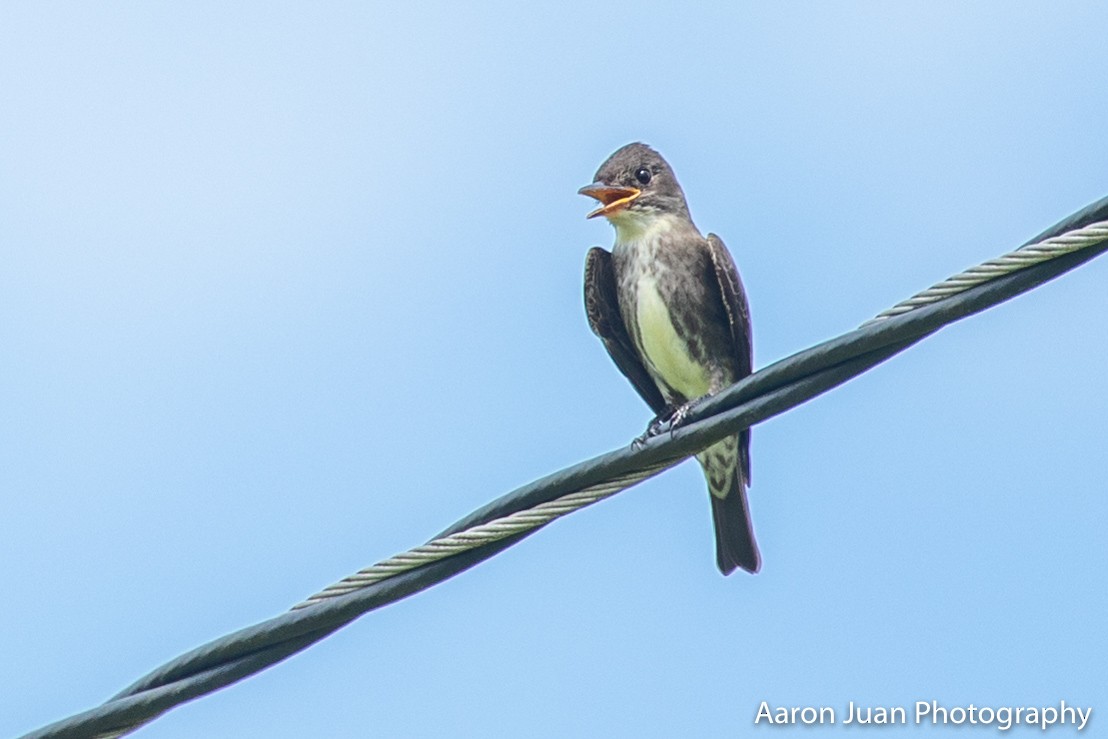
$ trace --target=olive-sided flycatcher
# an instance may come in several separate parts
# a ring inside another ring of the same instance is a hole
[[[735,263],[722,241],[713,234],[703,237],[691,219],[685,196],[670,166],[656,151],[641,143],[632,143],[616,151],[599,167],[592,184],[579,190],[602,204],[587,217],[605,216],[616,230],[612,253],[595,246],[588,253],[585,274],[585,303],[590,327],[600,338],[617,366],[661,420],[675,415],[679,420],[692,401],[716,393],[752,372],[751,330],[748,304]],[[749,429],[737,435],[723,439],[697,455],[708,483],[714,522],[718,567],[726,575],[739,567],[754,574],[761,566],[745,495],[750,478]]]

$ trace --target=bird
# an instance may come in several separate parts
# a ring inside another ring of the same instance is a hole
[[[750,308],[735,262],[722,240],[711,232],[705,238],[693,223],[683,190],[668,162],[649,145],[635,142],[616,150],[597,170],[593,183],[577,191],[601,203],[587,218],[604,216],[614,228],[615,238],[611,252],[595,245],[586,253],[584,295],[589,327],[601,340],[615,364],[657,416],[651,428],[666,420],[679,423],[695,401],[716,393],[753,372]],[[737,568],[756,574],[762,562],[754,535],[747,496],[750,479],[750,433],[748,429],[719,441],[696,455],[707,481],[713,517],[718,569],[727,576]]]

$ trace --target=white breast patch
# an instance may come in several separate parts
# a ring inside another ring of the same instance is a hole
[[[690,400],[708,394],[710,385],[706,370],[694,362],[687,351],[687,343],[679,337],[653,277],[643,275],[639,280],[637,288],[637,320],[643,352],[650,368],[670,386]]]

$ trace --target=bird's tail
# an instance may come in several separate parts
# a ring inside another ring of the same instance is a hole
[[[710,493],[715,533],[718,566],[723,575],[728,575],[738,567],[750,573],[756,573],[760,567],[760,555],[755,541],[747,502],[745,481],[740,470],[736,470],[731,476],[730,484],[726,496],[722,497]]]

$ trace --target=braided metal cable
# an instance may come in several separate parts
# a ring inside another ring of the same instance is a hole
[[[944,327],[1035,288],[1108,251],[1108,197],[1060,221],[1024,247],[965,272],[906,301],[859,328],[772,363],[696,406],[682,426],[649,439],[641,447],[617,449],[558,471],[502,496],[462,519],[427,544],[367,568],[284,613],[199,646],[148,673],[104,703],[26,734],[27,739],[113,737],[129,733],[174,707],[260,672],[317,642],[366,613],[438,584],[500,553],[554,519],[608,497],[674,465],[724,437],[785,412],[865,372]]]
[[[678,459],[653,465],[600,483],[535,506],[458,532],[433,539],[427,543],[364,568],[325,588],[296,605],[290,610],[299,610],[330,598],[347,594],[400,573],[527,531],[541,527],[561,517],[603,500],[641,482],[682,461]]]
[[[344,595],[403,572],[545,525],[558,518],[605,499],[654,475],[680,460],[661,465],[656,465],[591,486],[556,499],[467,529],[436,538],[424,544],[364,568],[321,590],[290,609],[298,610],[337,596]],[[1108,240],[1108,220],[1099,222],[1024,246],[965,270],[926,289],[884,311],[861,325],[863,327],[944,299],[999,277]]]
[[[1108,238],[1108,221],[1099,221],[1077,229],[1021,247],[950,277],[900,302],[861,325],[863,327],[947,298],[999,277],[1088,247],[1102,242]]]

